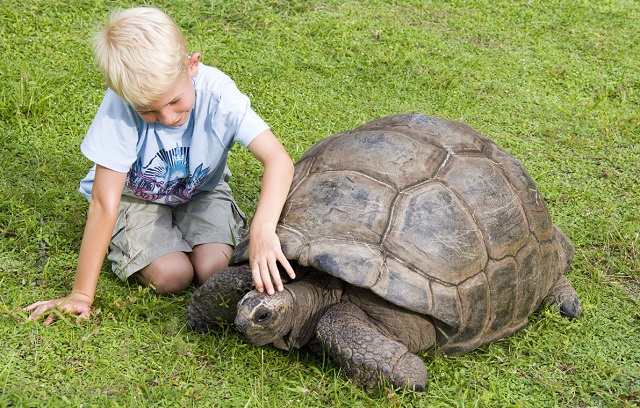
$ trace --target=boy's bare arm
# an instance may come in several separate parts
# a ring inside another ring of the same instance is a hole
[[[94,298],[97,282],[105,255],[110,241],[118,213],[120,199],[126,178],[126,174],[113,171],[98,165],[96,171],[85,229],[79,255],[75,282],[71,293],[67,296],[62,298],[37,302],[24,308],[25,311],[31,311],[30,320],[36,320],[44,313],[51,309],[58,308],[64,311],[77,314],[79,318],[88,318]],[[48,325],[54,320],[55,314],[51,313],[44,323]]]
[[[282,282],[278,270],[276,262],[280,263],[291,278],[295,277],[294,271],[282,252],[280,241],[275,233],[278,220],[291,185],[293,174],[293,163],[287,152],[271,131],[267,130],[259,135],[249,144],[248,148],[252,153],[264,166],[264,171],[259,202],[250,228],[250,238],[249,259],[256,288],[259,292],[265,290],[270,294],[275,293],[274,288],[279,291],[283,290]]]

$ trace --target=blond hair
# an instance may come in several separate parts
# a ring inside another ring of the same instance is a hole
[[[113,13],[107,23],[94,38],[93,43],[95,58],[108,86],[134,108],[141,108],[159,100],[169,87],[182,75],[187,73],[188,48],[182,32],[173,19],[160,10],[152,7],[138,7]]]

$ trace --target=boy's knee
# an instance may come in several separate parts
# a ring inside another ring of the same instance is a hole
[[[193,268],[186,255],[182,253],[178,254],[169,254],[158,259],[138,273],[138,281],[151,287],[155,293],[162,295],[176,293],[180,292],[189,287],[193,280],[194,274]]]
[[[181,292],[188,288],[192,282],[193,278],[193,272],[185,272],[183,271],[179,272],[175,272],[170,274],[162,274],[154,278],[149,282],[149,286],[153,289],[156,294],[163,295]]]
[[[209,261],[209,262],[197,264],[194,263],[194,276],[197,284],[200,285],[207,281],[210,277],[219,272],[228,266],[228,260],[224,258]]]
[[[232,247],[228,245],[215,243],[213,244],[204,244],[195,247],[191,256],[191,260],[194,271],[195,279],[198,284],[202,284],[207,281],[210,277],[228,266],[228,261],[233,251]]]

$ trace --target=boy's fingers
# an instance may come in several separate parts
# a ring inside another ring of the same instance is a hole
[[[85,318],[89,318],[91,314],[91,307],[87,307],[80,313],[80,317]]]
[[[278,268],[276,262],[275,258],[274,260],[269,261],[269,269],[273,278],[273,282],[277,291],[280,292],[283,290],[283,287]]]
[[[260,273],[260,269],[257,263],[255,263],[254,265],[253,263],[251,270],[254,282],[256,289],[259,293],[264,291],[264,287]]]
[[[33,311],[28,318],[32,321],[37,321],[40,316],[45,312],[50,309],[49,302],[43,302],[38,302],[38,305],[31,305],[28,310],[33,310]]]
[[[38,320],[39,316],[43,313],[39,311],[35,311],[29,315],[29,320],[34,321]]]
[[[271,281],[270,276],[268,269],[265,268],[262,273],[263,273],[263,279],[265,291],[270,295],[273,295],[275,292],[273,285]]]
[[[278,258],[278,260],[287,273],[291,279],[295,279],[296,275],[295,276],[295,272],[287,259],[284,255],[285,254],[281,254]]]
[[[271,279],[271,275],[269,269],[269,268],[266,262],[262,262],[259,266],[259,273],[263,283],[265,291],[270,295],[274,294],[275,293]]]
[[[47,303],[46,301],[39,301],[23,308],[22,310],[25,311],[30,311],[38,307],[42,304]]]
[[[54,312],[50,312],[46,320],[43,323],[43,324],[48,326],[49,325],[55,320],[56,315]]]
[[[90,316],[90,309],[85,309],[87,310],[83,310],[78,316],[79,321],[80,320],[84,319],[88,319]]]
[[[83,320],[89,319],[91,311],[90,308],[83,308],[83,310],[79,313],[76,319],[76,323],[80,323]]]

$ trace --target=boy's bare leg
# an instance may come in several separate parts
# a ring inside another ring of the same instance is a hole
[[[191,263],[193,266],[196,282],[200,285],[207,281],[212,276],[228,266],[228,261],[233,252],[233,247],[227,244],[217,243],[207,243],[194,246],[193,251],[190,256]]]
[[[150,286],[156,293],[161,295],[180,292],[188,287],[192,282],[194,275],[194,270],[188,255],[183,252],[174,252],[160,257],[134,275],[141,284]]]

